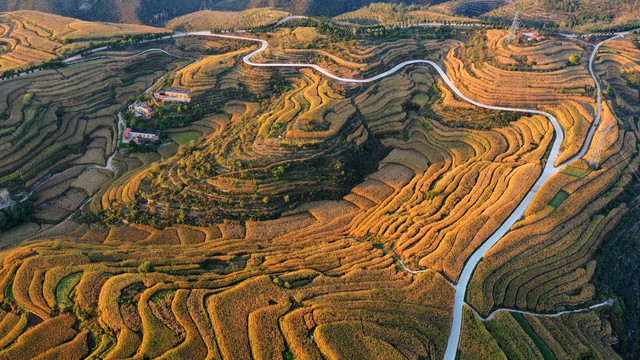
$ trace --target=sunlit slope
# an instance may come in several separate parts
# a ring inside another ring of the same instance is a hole
[[[13,70],[26,69],[52,59],[72,53],[99,41],[106,41],[128,35],[166,32],[167,30],[145,26],[105,23],[88,22],[66,17],[34,11],[26,10],[0,14],[0,74]]]

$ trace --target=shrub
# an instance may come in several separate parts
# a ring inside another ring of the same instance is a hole
[[[569,57],[569,64],[574,66],[579,64],[581,59],[580,58],[579,56],[574,54]]]
[[[149,273],[154,271],[154,267],[152,263],[149,261],[144,261],[138,268],[138,272],[141,273]]]
[[[30,105],[32,98],[32,94],[27,93],[27,94],[24,95],[23,100],[23,105],[27,106]]]

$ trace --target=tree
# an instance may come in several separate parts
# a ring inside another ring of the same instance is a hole
[[[272,171],[273,174],[276,179],[279,180],[282,178],[286,171],[286,168],[283,166],[279,166],[273,170]]]
[[[569,64],[574,66],[579,64],[581,59],[580,58],[579,56],[574,54],[569,57]]]
[[[31,102],[32,98],[32,94],[27,93],[27,94],[24,95],[23,100],[23,104],[24,106],[28,106]]]
[[[138,272],[141,273],[149,273],[154,271],[154,267],[152,263],[149,261],[144,261],[138,268]]]

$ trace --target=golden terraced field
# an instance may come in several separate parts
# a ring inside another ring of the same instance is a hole
[[[56,202],[35,214],[45,220],[55,208],[66,209],[65,216],[91,197],[83,213],[96,214],[100,221],[70,220],[37,235],[38,240],[0,252],[0,358],[141,359],[441,359],[451,325],[456,283],[469,256],[505,221],[541,174],[554,138],[553,127],[543,115],[520,115],[480,127],[471,118],[495,119],[499,114],[474,108],[452,93],[430,67],[412,65],[369,85],[339,83],[309,69],[251,67],[241,58],[257,48],[254,43],[188,38],[166,46],[198,60],[188,62],[150,53],[136,60],[103,59],[15,79],[2,84],[3,139],[1,183],[10,183],[19,169],[32,182],[62,162],[73,165],[40,186],[38,202]],[[544,315],[596,302],[594,254],[604,237],[633,205],[617,201],[637,169],[637,89],[617,78],[640,67],[634,36],[603,45],[595,70],[618,96],[605,98],[602,122],[584,159],[574,161],[544,184],[523,216],[477,266],[467,292],[459,359],[618,358],[611,322],[599,311],[570,312],[559,316]],[[428,40],[411,30],[403,37],[333,41],[314,27],[283,27],[267,33],[271,48],[251,59],[257,62],[312,62],[340,76],[366,77],[378,74],[405,60],[428,58],[439,63],[465,95],[485,104],[545,110],[557,117],[566,135],[558,165],[578,153],[596,113],[593,85],[585,61],[590,51],[580,43],[551,37],[531,46],[504,43],[505,30],[461,31],[445,40]],[[114,173],[81,165],[102,164],[115,145],[115,113],[118,106],[153,84],[191,89],[194,99],[183,112],[206,108],[206,116],[183,128],[167,130],[174,139],[193,139],[157,152],[120,154],[114,158]],[[567,58],[575,53],[584,60],[577,66],[567,66]],[[26,165],[16,160],[34,154],[34,148],[51,150],[32,157]],[[523,70],[511,66],[524,57],[531,66]],[[32,144],[20,154],[13,149],[18,144]],[[126,70],[131,81],[114,80]],[[93,89],[90,97],[77,95],[84,88]],[[33,103],[22,104],[26,93],[33,94]]]

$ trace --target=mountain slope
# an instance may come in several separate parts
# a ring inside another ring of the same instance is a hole
[[[20,10],[35,10],[68,16],[86,20],[94,20],[130,23],[140,23],[156,25],[164,23],[173,18],[200,10],[233,11],[240,11],[253,8],[272,7],[299,14],[307,14],[327,16],[332,16],[357,9],[375,2],[375,0],[335,0],[330,2],[318,0],[183,0],[179,1],[167,0],[8,0],[0,2],[0,12]],[[404,3],[419,4],[429,4],[441,2],[437,0],[412,0]],[[394,3],[401,3],[397,0],[393,0]]]

